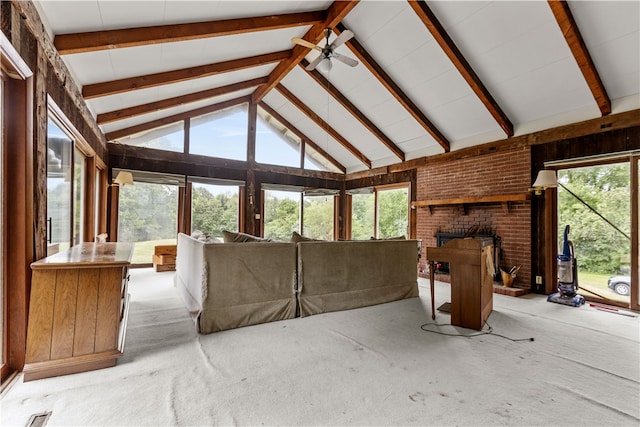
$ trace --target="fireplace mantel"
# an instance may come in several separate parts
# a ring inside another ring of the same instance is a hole
[[[461,198],[432,200],[425,200],[415,201],[411,203],[412,208],[425,207],[429,208],[431,214],[433,206],[445,206],[462,205],[465,216],[467,213],[467,206],[473,204],[489,204],[500,203],[505,211],[509,213],[510,202],[516,202],[530,200],[532,194],[528,193],[518,193],[520,194],[499,195],[476,197]]]

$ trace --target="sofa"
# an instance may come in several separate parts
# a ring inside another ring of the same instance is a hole
[[[238,233],[225,234],[225,243],[211,242],[180,233],[178,237],[175,284],[185,304],[195,321],[199,333],[205,334],[250,325],[372,305],[418,296],[417,277],[418,245],[416,240],[325,241],[300,240],[289,242],[274,242]]]
[[[200,333],[210,333],[245,326],[293,318],[296,316],[296,244],[287,242],[241,243],[207,243],[184,234],[179,234],[177,246],[175,284]]]

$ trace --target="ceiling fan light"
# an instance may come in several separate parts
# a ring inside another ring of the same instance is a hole
[[[327,73],[331,70],[332,66],[332,64],[329,58],[325,58],[318,64],[318,68],[319,70],[324,72]]]

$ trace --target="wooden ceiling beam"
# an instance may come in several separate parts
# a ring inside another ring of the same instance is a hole
[[[323,39],[325,28],[333,28],[358,4],[359,0],[352,0],[350,1],[334,1],[326,11],[327,15],[324,21],[313,25],[304,36],[303,39],[315,45]],[[271,72],[268,83],[257,88],[253,95],[253,102],[258,104],[270,90],[276,87],[285,76],[307,55],[310,50],[309,48],[296,44],[293,49],[290,58],[279,63],[277,67]]]
[[[446,138],[402,90],[354,37],[345,43],[358,58],[378,80],[428,133],[433,137],[444,150],[446,152],[450,152],[450,143]],[[343,24],[338,24],[335,29],[336,33],[339,34],[347,29]]]
[[[405,159],[405,153],[381,130],[370,120],[348,99],[317,70],[307,71],[306,66],[310,64],[304,59],[299,64],[309,75],[344,107],[355,118],[377,138],[397,157],[403,162]]]
[[[326,11],[307,12],[214,21],[154,26],[56,35],[54,39],[54,44],[60,55],[84,53],[110,49],[124,48],[223,36],[317,24],[326,20]]]
[[[425,1],[408,0],[408,2],[416,14],[430,32],[436,41],[452,63],[500,126],[508,137],[514,136],[514,129],[512,123],[492,96],[478,76],[462,54],[430,8]]]
[[[333,128],[298,98],[281,84],[277,84],[275,88],[290,102],[299,109],[321,128],[337,141],[355,157],[369,168],[372,167],[371,161],[345,138]]]
[[[289,58],[291,51],[286,51],[276,52],[244,58],[225,61],[217,63],[146,75],[105,82],[86,85],[82,88],[82,94],[85,99],[90,99],[105,96],[141,89],[180,82],[253,67],[280,61]]]
[[[184,120],[190,118],[199,116],[221,110],[238,105],[249,102],[251,98],[248,94],[247,96],[240,97],[185,112],[165,117],[155,120],[126,128],[116,130],[105,134],[107,141],[112,141],[148,130],[153,129]]]
[[[267,77],[265,76],[245,81],[231,84],[210,89],[189,94],[170,98],[135,106],[109,112],[98,114],[96,119],[98,124],[105,124],[161,110],[199,101],[258,86],[267,82]]]
[[[583,39],[567,2],[563,0],[548,0],[548,3],[572,53],[601,112],[602,117],[611,113],[611,102],[597,70],[594,64],[587,47]]]
[[[346,167],[344,166],[312,140],[272,108],[263,101],[262,101],[257,105],[281,123],[288,129],[295,134],[311,147],[345,174],[346,172]]]

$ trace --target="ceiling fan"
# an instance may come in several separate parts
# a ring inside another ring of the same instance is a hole
[[[335,52],[336,48],[344,43],[354,37],[354,33],[348,30],[343,31],[330,45],[329,42],[329,38],[332,32],[330,28],[324,30],[326,41],[324,47],[317,46],[301,38],[296,37],[292,38],[292,42],[316,50],[320,52],[317,58],[309,64],[306,68],[307,71],[312,71],[317,67],[322,70],[327,72],[331,70],[332,66],[331,59],[333,58],[352,67],[358,66],[358,61],[347,56]]]

